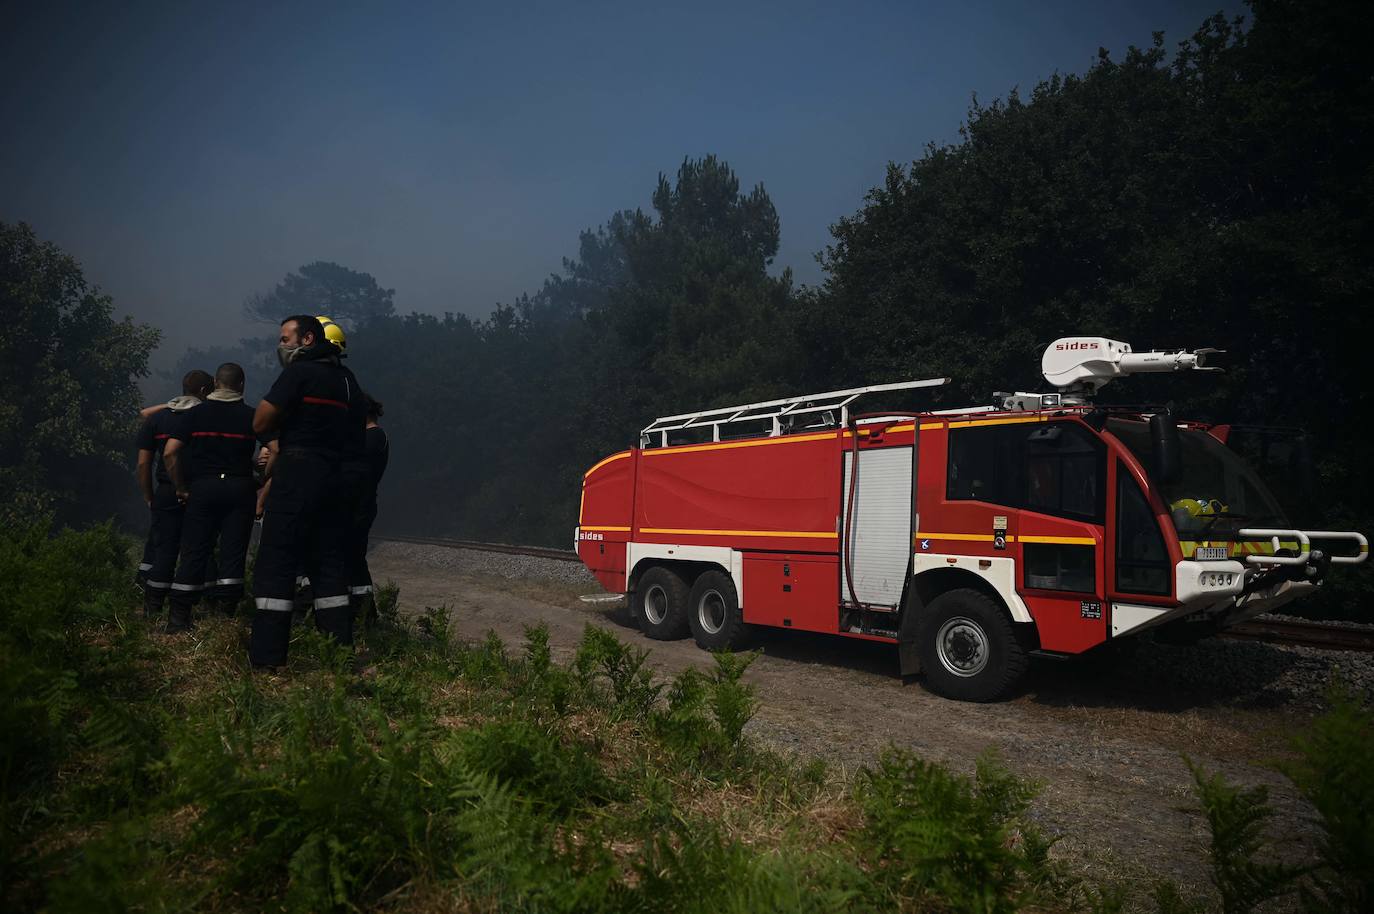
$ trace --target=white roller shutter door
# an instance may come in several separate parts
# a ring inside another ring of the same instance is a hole
[[[853,546],[842,540],[841,548],[850,550],[855,592],[860,602],[896,608],[900,601],[911,552],[913,498],[912,487],[913,450],[910,446],[859,452],[859,472],[848,529]],[[853,454],[847,451],[844,456],[844,486],[841,492],[841,511],[847,507]],[[841,600],[851,599],[843,552],[841,558]]]

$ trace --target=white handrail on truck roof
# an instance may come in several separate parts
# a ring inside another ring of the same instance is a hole
[[[712,427],[711,441],[720,441],[721,426],[733,423],[771,421],[768,436],[778,436],[795,427],[793,419],[808,415],[838,411],[838,425],[847,425],[850,404],[865,394],[936,387],[948,384],[951,379],[946,377],[899,382],[804,395],[713,409],[657,418],[640,432],[641,447],[666,446],[668,432],[686,429]],[[650,435],[658,435],[659,441],[651,441]],[[833,415],[829,422],[816,424],[835,424]]]

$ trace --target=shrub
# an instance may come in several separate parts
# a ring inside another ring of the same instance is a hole
[[[603,804],[623,794],[606,776],[596,760],[581,744],[564,745],[555,734],[526,720],[496,721],[462,733],[459,738],[460,754],[469,769],[484,772],[513,787],[548,815],[560,818],[583,806]]]
[[[1332,692],[1330,710],[1317,720],[1308,734],[1294,741],[1300,755],[1297,761],[1281,768],[1320,813],[1323,835],[1319,850],[1319,865],[1302,887],[1303,906],[1313,912],[1365,912],[1374,909],[1374,765],[1374,712],[1351,695],[1339,689]]]
[[[1212,868],[1212,879],[1219,896],[1224,914],[1244,914],[1265,902],[1291,892],[1302,868],[1282,864],[1262,862],[1257,857],[1268,848],[1264,833],[1265,822],[1274,814],[1268,803],[1267,788],[1262,785],[1246,790],[1231,785],[1219,774],[1208,775],[1189,760],[1200,802],[1210,830],[1209,858]]]
[[[886,894],[904,904],[935,904],[960,912],[1012,912],[1035,900],[1036,885],[1054,882],[1046,856],[1047,844],[1025,817],[1035,790],[1003,770],[989,755],[979,759],[973,779],[962,777],[902,750],[889,749],[882,754],[876,768],[862,770],[857,788],[865,820],[859,840],[875,867],[875,878]]]
[[[399,605],[399,585],[393,580],[389,579],[386,583],[375,587],[373,596],[377,617],[377,622],[385,626],[395,628],[400,626]]]
[[[156,749],[159,736],[156,717],[136,717],[128,702],[141,693],[140,664],[150,650],[140,627],[114,624],[132,603],[126,542],[108,525],[49,535],[46,520],[0,531],[0,648],[0,892],[5,892],[28,863],[22,851],[22,833],[40,827],[50,813],[47,801],[56,770],[81,750],[91,751],[95,772],[84,779],[88,800],[109,811],[129,801],[137,792],[144,762]]]
[[[640,881],[637,889],[645,910],[665,912],[735,912],[743,914],[766,911],[827,912],[845,909],[856,899],[862,875],[850,864],[788,849],[764,854],[737,841],[727,839],[713,826],[697,823],[690,826],[678,820],[672,829],[662,831],[651,841],[637,868]]]
[[[193,844],[221,853],[228,863],[225,885],[250,897],[272,898],[284,887],[286,910],[319,911],[381,895],[407,879],[433,872],[454,850],[440,814],[447,802],[442,768],[431,750],[433,733],[417,720],[390,724],[373,710],[348,700],[341,681],[332,689],[297,689],[288,694],[281,709],[256,719],[222,710],[207,726],[189,725],[174,742],[169,757],[176,801],[200,807]]]
[[[708,773],[718,773],[739,759],[743,743],[743,729],[756,712],[757,702],[753,687],[741,681],[743,674],[757,654],[736,655],[726,652],[713,654],[715,668],[709,676],[689,667],[676,677],[668,688],[667,708],[654,716],[654,728],[659,737],[686,761]]]
[[[610,687],[611,716],[616,719],[642,720],[648,717],[658,701],[662,688],[660,684],[654,683],[652,670],[645,665],[650,652],[625,645],[609,631],[587,624],[572,663],[574,677],[584,692],[591,691],[599,678],[604,678]]]

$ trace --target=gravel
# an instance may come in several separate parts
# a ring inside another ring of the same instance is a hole
[[[448,569],[460,574],[488,575],[518,580],[533,579],[593,587],[598,586],[596,579],[588,569],[580,563],[535,556],[377,540],[369,551],[369,556],[388,557],[413,561],[432,567]]]
[[[1158,692],[1160,705],[1169,706],[1172,697],[1194,700],[1205,693],[1215,704],[1252,708],[1291,706],[1314,710],[1325,707],[1324,697],[1333,682],[1341,682],[1357,694],[1374,700],[1374,654],[1224,639],[1210,639],[1184,646],[1154,643],[1145,637],[1134,652],[1113,656],[1104,667],[1105,677],[1118,687],[1147,685]],[[596,579],[582,564],[532,556],[378,540],[369,555],[411,562],[460,574],[486,575],[515,580],[538,580],[587,587],[590,592],[600,592]]]
[[[1207,694],[1219,705],[1260,709],[1287,705],[1316,711],[1326,706],[1325,695],[1337,681],[1356,693],[1374,700],[1374,654],[1215,638],[1184,646],[1143,642],[1133,656],[1121,658],[1121,668],[1113,673],[1113,679],[1145,679],[1158,686],[1163,696]]]

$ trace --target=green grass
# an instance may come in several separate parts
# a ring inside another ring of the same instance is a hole
[[[0,570],[17,582],[0,599],[0,735],[3,739],[2,895],[14,910],[99,911],[909,911],[1117,910],[1120,894],[1084,883],[1050,860],[1049,845],[1027,815],[1034,789],[988,757],[969,778],[903,752],[890,751],[852,780],[767,751],[746,735],[758,701],[743,676],[753,656],[720,654],[710,672],[689,670],[666,682],[652,675],[644,653],[591,626],[568,663],[553,661],[545,628],[529,628],[523,645],[455,640],[442,607],[409,624],[398,616],[395,585],[378,590],[379,622],[363,633],[357,654],[298,628],[286,674],[250,675],[241,645],[245,620],[204,619],[190,636],[159,638],[137,616],[121,542],[107,527],[50,538],[39,530],[0,535]],[[1368,787],[1359,779],[1317,803],[1331,808],[1329,863],[1301,873],[1263,868],[1263,800],[1198,773],[1199,787],[1216,835],[1217,898],[1186,899],[1161,886],[1158,906],[1167,910],[1242,909],[1263,897],[1298,898],[1312,910],[1348,910],[1367,897],[1368,876],[1341,871],[1367,834]],[[1314,734],[1293,781],[1319,789],[1369,747],[1358,736],[1369,712],[1349,704]]]

